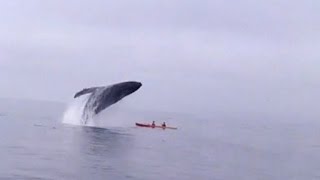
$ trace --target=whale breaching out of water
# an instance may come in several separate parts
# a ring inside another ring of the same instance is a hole
[[[86,88],[78,92],[74,95],[74,99],[85,94],[90,94],[84,108],[82,116],[83,123],[86,124],[87,120],[95,115],[99,113],[108,107],[116,103],[125,97],[133,93],[139,89],[142,85],[142,83],[133,81],[126,81],[128,82],[123,82],[107,86],[96,87]]]

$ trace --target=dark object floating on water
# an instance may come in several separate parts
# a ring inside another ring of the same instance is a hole
[[[140,127],[153,128],[157,128],[168,129],[172,129],[176,130],[178,128],[174,127],[172,127],[164,126],[166,127],[160,126],[155,125],[157,126],[153,126],[150,124],[135,123],[136,125],[136,126]]]

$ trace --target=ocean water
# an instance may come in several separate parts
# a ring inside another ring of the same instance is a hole
[[[225,113],[216,113],[210,118],[201,118],[184,114],[140,111],[124,109],[120,106],[116,106],[100,116],[94,123],[95,127],[87,127],[63,122],[64,113],[68,106],[63,104],[23,100],[16,100],[0,99],[0,179],[115,179],[122,179],[145,180],[155,179],[202,180],[228,180],[232,179],[245,180],[277,180],[290,179],[301,180],[320,179],[320,124],[315,120],[306,120],[273,116]],[[168,125],[177,126],[179,130],[170,130],[139,128],[134,126],[134,122],[151,122],[153,119],[160,124],[164,119]]]

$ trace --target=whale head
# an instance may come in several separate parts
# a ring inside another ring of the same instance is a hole
[[[138,90],[142,85],[142,83],[141,82],[131,81],[127,81],[129,82],[124,82],[113,85],[112,89],[114,92],[113,96],[117,99],[122,99],[122,98],[131,94]]]
[[[129,81],[120,83],[116,84],[111,85],[113,86],[106,87],[106,89],[100,94],[99,98],[95,99],[95,103],[93,104],[97,104],[94,111],[97,114],[103,110],[111,105],[116,103],[125,97],[133,93],[139,89],[140,87],[141,89],[142,83],[140,82],[132,81]]]

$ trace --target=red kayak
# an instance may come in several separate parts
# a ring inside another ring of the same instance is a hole
[[[150,124],[135,123],[136,125],[136,126],[140,127],[155,128],[171,129],[178,129],[175,127],[167,127],[169,126],[164,127],[160,126],[154,126],[154,127]]]

